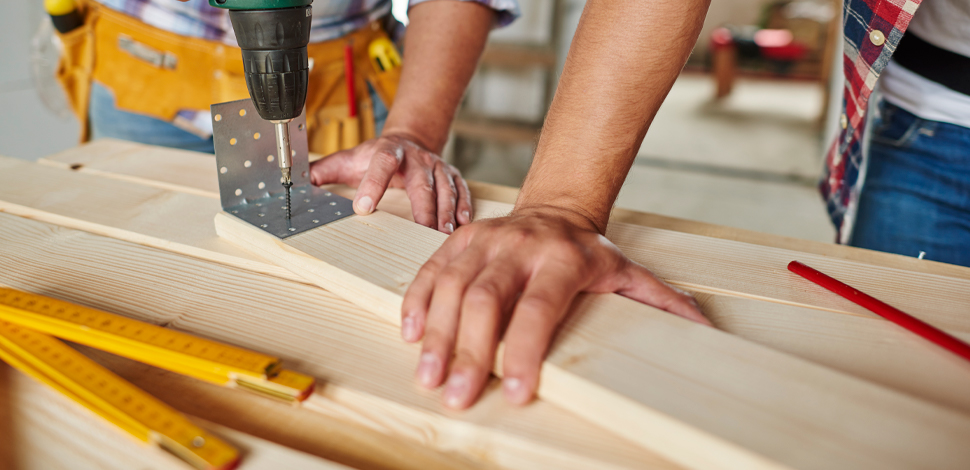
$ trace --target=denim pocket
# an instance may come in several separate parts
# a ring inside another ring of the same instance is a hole
[[[935,123],[920,118],[897,106],[882,100],[879,104],[879,113],[875,118],[872,129],[872,141],[878,143],[900,148],[910,147],[919,136],[932,136]]]

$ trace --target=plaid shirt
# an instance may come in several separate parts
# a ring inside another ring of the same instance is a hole
[[[830,216],[838,231],[837,242],[847,243],[851,233],[864,177],[866,155],[863,146],[868,104],[877,80],[885,68],[922,0],[845,0],[843,13],[844,45],[843,65],[845,80],[843,99],[843,113],[840,120],[842,129],[826,156],[823,178],[819,186],[825,199]]]
[[[155,27],[182,35],[218,41],[236,46],[235,39],[228,16],[228,10],[209,6],[208,0],[191,0],[184,2],[173,0],[97,0],[101,5],[127,14]],[[390,13],[392,0],[324,0],[314,3],[310,42],[321,42],[337,38],[356,30]],[[461,0],[480,3],[498,11],[497,26],[507,25],[520,15],[517,0]],[[409,5],[413,6],[428,0],[409,0]]]

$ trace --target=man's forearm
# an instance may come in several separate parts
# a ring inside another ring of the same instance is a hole
[[[409,12],[410,22],[405,40],[404,65],[396,99],[385,126],[384,133],[403,133],[433,152],[440,153],[446,143],[448,130],[459,102],[473,74],[494,20],[494,11],[475,2],[431,1],[414,6]]]
[[[683,66],[697,38],[710,0],[589,0],[575,37],[537,148],[535,159],[516,205],[517,209],[544,206],[554,206],[571,211],[604,233],[612,205],[635,157],[649,125]]]

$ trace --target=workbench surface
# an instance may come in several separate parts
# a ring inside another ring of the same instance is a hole
[[[649,449],[562,408],[541,400],[522,410],[505,405],[495,381],[484,394],[482,402],[464,413],[442,408],[439,393],[423,391],[410,378],[419,350],[399,340],[398,330],[343,299],[216,237],[212,218],[220,211],[215,162],[211,156],[104,139],[31,163],[0,157],[0,285],[47,295],[282,357],[287,367],[318,377],[319,389],[301,408],[282,405],[242,392],[213,386],[85,348],[83,352],[242,448],[246,454],[242,468],[588,468],[684,468],[665,453]],[[693,293],[718,329],[859,382],[888,396],[952,419],[959,430],[970,418],[970,365],[886,321],[787,272],[787,262],[798,258],[965,340],[970,340],[970,269],[925,260],[775,236],[661,216],[616,209],[607,235],[628,255],[670,283]],[[145,449],[77,405],[4,365],[0,372],[0,462],[1,468],[182,468],[163,453]],[[516,189],[471,182],[478,218],[501,215],[515,199]],[[410,207],[404,191],[390,190],[377,208],[410,220]],[[334,186],[331,191],[352,198],[353,189]],[[946,462],[970,465],[962,453]]]

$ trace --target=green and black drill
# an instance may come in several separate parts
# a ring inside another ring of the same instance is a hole
[[[247,86],[254,105],[262,119],[271,121],[275,126],[279,165],[286,194],[286,217],[290,218],[290,197],[292,157],[287,124],[302,113],[306,99],[309,69],[307,50],[311,21],[311,0],[208,0],[211,6],[229,9],[229,15],[242,56]]]

